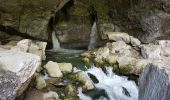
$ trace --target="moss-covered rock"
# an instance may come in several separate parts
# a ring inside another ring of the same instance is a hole
[[[46,87],[46,83],[43,77],[43,76],[38,75],[37,77],[36,75],[36,88],[39,89],[44,89],[42,88]]]

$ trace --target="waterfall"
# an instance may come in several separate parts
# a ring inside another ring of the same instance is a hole
[[[90,40],[88,48],[88,50],[95,48],[98,35],[97,37],[97,29],[95,20],[91,29]]]
[[[134,81],[131,81],[126,78],[128,77],[123,76],[119,76],[112,72],[112,67],[108,67],[106,68],[106,72],[105,74],[101,68],[98,68],[94,66],[92,68],[87,70],[86,73],[89,73],[96,77],[98,81],[98,83],[95,83],[95,87],[98,89],[103,89],[107,94],[108,98],[104,97],[101,96],[99,99],[96,100],[138,100],[138,88],[135,83]],[[92,100],[95,98],[92,98],[86,94],[82,93],[82,91],[83,90],[79,89],[79,93],[78,96],[79,96],[81,100]]]
[[[56,36],[56,32],[54,30],[52,33],[52,39],[53,49],[56,50],[60,49],[60,45],[59,41]]]

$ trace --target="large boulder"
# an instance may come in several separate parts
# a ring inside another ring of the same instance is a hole
[[[19,52],[15,51],[7,50],[4,50],[0,51],[0,66],[1,70],[0,75],[0,86],[1,90],[0,95],[0,99],[4,100],[8,99],[9,100],[15,99],[15,97],[20,95],[27,87],[32,77],[36,70],[36,68],[40,66],[41,65],[41,61],[40,57],[35,55],[18,51]]]
[[[165,65],[150,64],[148,65],[147,66],[144,71],[140,77],[139,82],[139,100],[168,100],[170,97],[170,68],[170,63],[167,67],[167,65]]]
[[[144,57],[150,61],[150,64],[145,67],[145,69],[140,77],[139,84],[139,100],[168,100],[170,97],[170,77],[170,53],[169,51],[170,47],[170,43],[169,41],[161,40],[162,41],[157,41],[157,43],[153,45],[144,46],[142,50],[142,53]]]

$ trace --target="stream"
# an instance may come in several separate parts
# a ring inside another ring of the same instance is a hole
[[[52,50],[46,51],[47,59],[47,61],[51,61],[60,62],[72,63],[74,67],[78,68],[76,69],[84,70],[90,77],[93,81],[95,85],[96,89],[92,91],[82,92],[82,88],[80,86],[78,89],[79,92],[78,95],[80,99],[81,100],[138,100],[138,88],[134,81],[130,80],[128,80],[128,77],[124,76],[119,76],[117,75],[113,72],[111,67],[107,67],[106,65],[106,71],[104,71],[100,68],[96,67],[97,66],[92,65],[90,69],[86,69],[86,68],[82,60],[80,54],[84,51],[80,50],[72,50],[64,49],[60,49],[58,50]]]

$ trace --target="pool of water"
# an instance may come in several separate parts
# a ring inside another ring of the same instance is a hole
[[[77,68],[82,70],[86,70],[86,69],[81,57],[80,58],[80,54],[84,51],[82,50],[71,50],[65,49],[62,49],[58,50],[50,50],[46,51],[46,61],[52,61],[60,63],[66,62],[64,63],[72,63],[73,66]]]

